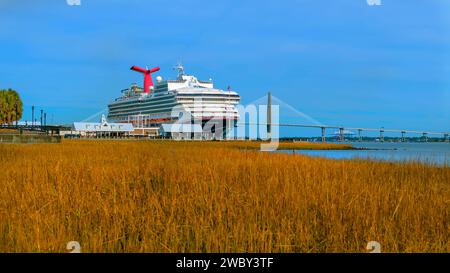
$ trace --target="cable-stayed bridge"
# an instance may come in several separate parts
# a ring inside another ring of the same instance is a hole
[[[267,96],[267,123],[261,123],[241,122],[237,125],[246,125],[267,126],[267,130],[269,134],[272,131],[272,127],[288,127],[311,128],[316,128],[321,130],[321,138],[322,142],[326,142],[326,129],[333,129],[338,130],[337,136],[340,141],[344,141],[345,139],[346,132],[351,131],[356,131],[358,132],[357,136],[360,142],[363,138],[363,132],[379,132],[379,137],[380,141],[384,141],[385,133],[398,133],[401,138],[401,141],[405,141],[407,134],[421,135],[424,141],[428,141],[428,136],[441,136],[444,142],[449,142],[450,132],[441,131],[441,132],[424,130],[424,131],[419,130],[397,129],[387,129],[383,127],[379,128],[357,127],[350,127],[331,125],[324,125],[305,114],[295,109],[288,104],[274,97],[277,102],[300,114],[300,116],[305,117],[314,124],[277,123],[272,123],[272,102],[273,98],[269,91],[268,95],[257,100],[253,103],[259,102]]]

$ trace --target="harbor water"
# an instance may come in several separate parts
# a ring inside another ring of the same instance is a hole
[[[312,150],[284,151],[279,152],[302,154],[310,156],[338,159],[366,159],[384,161],[403,162],[416,161],[434,165],[441,165],[450,166],[450,143],[434,143],[430,142],[426,143],[401,143],[379,142],[349,142],[352,146],[360,150]]]

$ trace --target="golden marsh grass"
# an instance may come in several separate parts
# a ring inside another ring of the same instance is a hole
[[[65,248],[68,241],[80,241],[83,252],[364,252],[368,241],[380,241],[383,252],[450,252],[450,168],[429,166],[417,163],[389,163],[311,158],[306,156],[245,151],[249,143],[128,141],[65,141],[61,144],[0,145],[0,252],[68,252]]]

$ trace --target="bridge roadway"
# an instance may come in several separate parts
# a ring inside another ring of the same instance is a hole
[[[318,125],[296,124],[280,124],[258,123],[238,123],[238,125],[260,125],[264,126],[285,127],[295,127],[312,128],[316,128],[321,129],[322,133],[322,141],[325,142],[325,135],[326,129],[339,129],[339,134],[340,140],[344,141],[345,130],[352,131],[358,131],[358,136],[361,141],[362,137],[362,131],[373,131],[380,132],[380,137],[381,141],[384,141],[384,133],[387,132],[401,133],[402,137],[402,140],[404,140],[406,134],[422,134],[426,141],[429,135],[439,135],[443,136],[445,142],[449,142],[449,138],[450,132],[439,132],[427,131],[411,130],[395,129],[375,128],[353,127],[336,126],[324,125]]]

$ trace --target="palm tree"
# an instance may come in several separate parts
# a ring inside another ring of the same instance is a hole
[[[23,110],[23,104],[19,95],[18,92],[12,89],[4,90],[0,90],[0,125],[5,124],[12,125],[16,121],[20,120],[22,118]]]

